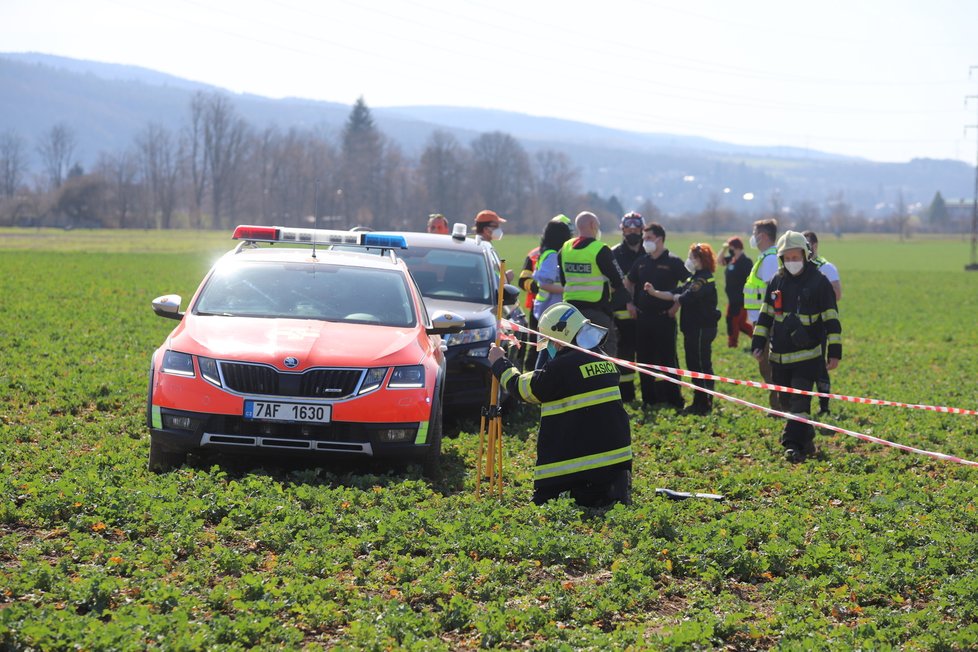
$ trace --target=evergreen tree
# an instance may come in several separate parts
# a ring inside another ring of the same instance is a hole
[[[945,229],[949,221],[949,216],[945,201],[939,191],[935,195],[928,210],[928,220],[933,229],[940,231]]]
[[[356,102],[344,127],[342,135],[342,170],[341,179],[345,206],[340,208],[346,212],[345,217],[350,224],[386,226],[386,218],[377,215],[378,207],[386,189],[383,171],[383,139],[373,120],[369,109],[362,95]],[[378,218],[381,222],[375,223]]]

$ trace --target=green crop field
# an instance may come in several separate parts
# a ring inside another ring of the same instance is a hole
[[[838,434],[817,437],[822,455],[797,466],[784,463],[777,440],[780,421],[723,400],[709,417],[645,414],[630,405],[635,453],[634,505],[589,512],[564,499],[537,508],[529,503],[535,441],[533,408],[522,407],[504,417],[505,487],[503,499],[474,496],[478,420],[464,416],[444,446],[444,474],[434,482],[409,469],[226,465],[187,467],[162,475],[149,474],[145,403],[150,355],[175,323],[154,316],[149,303],[155,296],[178,292],[187,300],[216,255],[233,245],[225,233],[0,231],[0,650],[246,649],[655,649],[856,649],[962,650],[978,648],[978,468],[906,453]],[[967,273],[968,241],[878,236],[823,237],[821,252],[842,270],[844,358],[832,384],[841,394],[974,409],[978,406],[978,273]],[[831,424],[896,442],[978,461],[977,418],[834,401]],[[714,347],[714,366],[721,375],[755,379],[757,366],[742,349],[728,349],[721,337]],[[723,493],[726,501],[669,501],[656,495],[655,487]],[[498,249],[516,269],[535,238],[505,236]],[[718,390],[764,404],[764,391],[719,383]],[[675,233],[668,242],[680,256],[697,237],[718,245],[723,239]]]

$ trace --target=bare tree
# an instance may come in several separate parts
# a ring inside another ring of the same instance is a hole
[[[375,223],[381,228],[395,228],[405,230],[421,230],[426,224],[427,212],[423,212],[425,204],[419,186],[416,182],[415,165],[404,156],[400,148],[394,142],[387,142],[384,147],[383,170],[383,191],[380,197],[379,218]]]
[[[902,189],[898,193],[897,202],[893,216],[894,221],[898,230],[899,240],[902,242],[907,235],[908,228],[909,217]]]
[[[564,153],[552,150],[544,150],[536,153],[534,158],[537,171],[536,195],[546,215],[550,217],[557,214],[571,212],[570,205],[580,193],[580,169],[573,166],[571,159]]]
[[[136,136],[136,144],[149,198],[148,204],[150,215],[150,222],[155,224],[159,215],[158,226],[169,230],[176,201],[176,187],[178,168],[174,140],[170,132],[159,123],[152,123]]]
[[[11,130],[6,130],[0,137],[0,197],[13,198],[22,182],[23,178],[27,171],[26,145],[23,138]]]
[[[716,236],[717,234],[720,221],[720,198],[718,193],[714,191],[710,193],[709,199],[706,207],[702,215],[702,222],[707,232],[712,236]]]
[[[450,221],[463,219],[464,202],[463,198],[466,166],[466,153],[453,135],[445,131],[436,130],[430,136],[420,158],[418,174],[422,192],[426,196],[429,212],[437,212],[447,215]]]
[[[76,138],[73,130],[65,122],[58,122],[38,141],[37,150],[40,156],[43,168],[48,178],[51,190],[59,189],[67,176],[76,145]]]
[[[662,212],[651,200],[645,199],[637,211],[644,217],[646,223],[653,222],[661,222],[662,218]]]
[[[246,123],[237,116],[229,98],[220,94],[214,93],[208,97],[205,107],[203,124],[205,152],[204,157],[208,164],[212,204],[215,225],[229,226],[231,220],[225,220],[225,206],[233,211],[243,179],[240,175],[248,144],[248,129]]]
[[[773,218],[781,221],[784,210],[784,204],[781,196],[780,189],[775,188],[772,192],[770,196],[771,213]]]
[[[532,183],[532,175],[527,154],[517,140],[510,135],[500,132],[484,133],[474,140],[471,147],[473,163],[472,168],[472,179],[478,199],[482,201],[481,208],[490,208],[508,219],[514,220],[514,231],[523,223],[522,209],[527,201]]]
[[[801,202],[793,208],[797,224],[804,230],[821,230],[821,219],[819,207],[812,201],[806,200]]]
[[[200,228],[203,208],[203,202],[207,184],[207,169],[208,165],[204,135],[205,114],[207,103],[207,96],[203,91],[198,91],[191,97],[189,123],[184,129],[181,139],[181,155],[183,172],[190,182],[190,220],[192,228]]]
[[[840,191],[828,201],[830,211],[829,222],[834,234],[838,236],[842,234],[852,219],[852,213],[851,206],[844,200],[844,193]]]
[[[138,167],[136,154],[129,149],[114,155],[102,152],[96,164],[94,173],[104,179],[107,184],[105,202],[107,212],[114,217],[111,223],[121,228],[129,228],[138,226],[135,222],[141,188],[137,183]]]

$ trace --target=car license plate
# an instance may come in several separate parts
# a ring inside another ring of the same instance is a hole
[[[320,404],[262,401],[254,400],[244,400],[244,419],[251,420],[314,423],[329,423],[331,418],[331,406]]]

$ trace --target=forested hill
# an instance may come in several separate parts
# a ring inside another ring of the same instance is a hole
[[[947,198],[971,197],[975,169],[961,162],[945,160],[917,160],[900,164],[873,162],[804,149],[740,146],[687,135],[634,133],[563,120],[475,108],[437,107],[370,107],[380,129],[409,156],[418,156],[434,129],[449,131],[465,144],[484,131],[501,131],[516,137],[528,151],[557,150],[567,153],[580,170],[581,186],[604,196],[615,195],[627,205],[637,205],[636,197],[648,198],[666,212],[700,211],[713,200],[740,211],[746,207],[735,203],[746,192],[752,192],[758,205],[769,204],[773,194],[786,206],[806,201],[821,206],[840,199],[870,217],[887,217],[898,202],[928,204],[938,190]],[[175,130],[186,123],[191,95],[199,90],[215,91],[220,89],[141,68],[68,59],[40,54],[0,54],[0,132],[14,132],[32,142],[59,121],[69,124],[77,138],[77,156],[83,166],[94,164],[100,152],[118,152],[131,145],[136,134],[150,122]],[[316,128],[338,134],[356,98],[345,104],[289,98],[278,100],[240,94],[231,96],[239,116],[260,130],[266,126]]]

